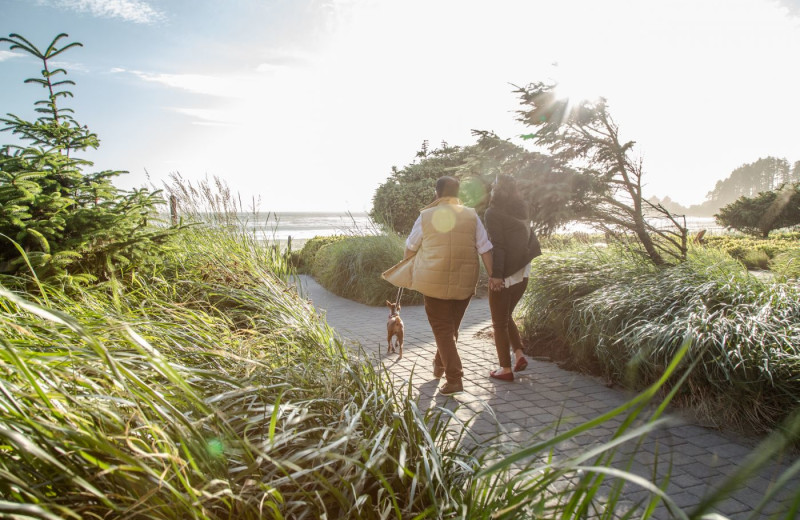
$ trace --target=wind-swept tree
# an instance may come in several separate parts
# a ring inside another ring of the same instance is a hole
[[[76,157],[76,153],[100,146],[97,136],[75,120],[73,110],[62,104],[74,94],[67,88],[75,83],[66,78],[67,70],[53,67],[53,59],[70,49],[82,46],[79,42],[59,43],[69,35],[61,33],[43,51],[19,34],[12,34],[0,41],[9,44],[12,51],[20,51],[42,61],[41,75],[24,81],[44,88],[45,98],[34,103],[38,118],[32,122],[10,113],[0,121],[4,125],[0,130],[15,134],[21,144],[0,145],[0,272],[13,273],[32,265],[38,276],[62,275],[78,280],[90,280],[109,277],[115,269],[153,256],[171,233],[168,229],[148,227],[161,200],[159,193],[142,189],[128,192],[117,189],[110,180],[125,172],[110,170],[86,174],[82,170],[92,166],[92,162]]]
[[[612,232],[628,232],[634,235],[652,262],[657,265],[666,264],[665,255],[678,259],[686,258],[686,228],[662,206],[649,203],[642,195],[642,161],[630,157],[634,141],[620,142],[618,126],[609,113],[605,99],[575,101],[557,96],[556,85],[539,82],[517,89],[524,109],[518,112],[519,120],[535,130],[524,137],[547,149],[557,163],[570,166],[576,172],[587,177],[587,183],[592,185],[592,189],[586,191],[587,200],[579,219],[597,224]],[[665,229],[658,228],[648,221],[659,218],[669,224]]]

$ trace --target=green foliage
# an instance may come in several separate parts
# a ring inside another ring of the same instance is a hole
[[[561,345],[572,363],[589,370],[599,368],[609,379],[637,389],[656,381],[687,338],[692,344],[688,357],[699,362],[678,398],[686,405],[708,413],[708,419],[723,424],[728,421],[760,431],[774,427],[800,404],[800,382],[797,378],[800,362],[797,339],[800,335],[800,293],[795,286],[778,283],[766,283],[748,274],[740,264],[721,252],[706,248],[694,249],[685,263],[658,270],[625,252],[612,248],[603,249],[581,248],[547,255],[534,260],[527,294],[521,308],[525,335],[530,341]]]
[[[764,270],[768,269],[770,259],[764,251],[759,250],[755,251],[747,251],[742,259],[742,263],[749,269],[760,270]]]
[[[791,280],[800,280],[800,246],[796,248],[784,251],[777,254],[769,263],[770,270],[776,275]]]
[[[125,172],[107,171],[85,174],[82,170],[91,166],[91,162],[74,157],[74,153],[99,147],[98,137],[74,119],[72,110],[58,104],[73,95],[66,87],[75,83],[61,78],[68,73],[62,68],[52,69],[53,58],[81,44],[74,42],[59,47],[59,41],[68,35],[60,33],[43,52],[20,35],[12,34],[0,41],[9,43],[11,50],[19,50],[42,60],[41,78],[30,78],[25,82],[44,87],[47,98],[36,102],[37,119],[31,122],[12,114],[0,119],[5,125],[1,130],[9,131],[28,146],[7,144],[0,147],[0,272],[14,273],[31,268],[40,279],[55,276],[70,280],[105,279],[132,264],[140,264],[153,260],[174,231],[153,226],[158,205],[162,203],[159,193],[142,189],[125,192],[113,186],[112,179]]]
[[[770,238],[763,239],[750,237],[729,235],[705,235],[704,242],[706,247],[718,249],[722,251],[745,264],[750,269],[756,266],[748,263],[748,258],[756,259],[765,256],[770,260],[784,252],[800,249],[800,232],[789,232],[787,233],[773,234]]]
[[[762,192],[753,198],[741,197],[736,201],[722,208],[715,217],[719,224],[745,233],[766,238],[771,231],[800,224],[800,183],[783,186],[774,191]]]
[[[321,248],[329,244],[345,239],[346,235],[333,235],[331,236],[316,236],[306,241],[300,251],[293,252],[291,258],[292,265],[301,273],[307,274],[311,274],[311,269],[315,262],[316,257]]]
[[[4,457],[0,458],[0,488],[6,513],[13,507],[39,518],[107,517],[224,519],[297,518],[303,517],[378,518],[377,511],[392,511],[395,517],[436,517],[439,511],[457,511],[465,489],[462,485],[476,470],[474,457],[459,445],[463,434],[452,436],[453,428],[463,430],[454,416],[417,409],[410,394],[396,391],[371,364],[349,361],[343,346],[310,305],[281,278],[290,276],[284,264],[270,257],[271,248],[223,230],[194,227],[180,236],[183,241],[151,274],[142,273],[126,287],[95,286],[69,294],[47,284],[37,299],[0,288],[0,364],[3,368],[0,426]],[[2,277],[3,286],[16,280]]]
[[[412,163],[399,170],[394,167],[390,178],[376,189],[370,216],[373,220],[402,235],[408,235],[421,209],[435,200],[435,180],[444,175],[460,176],[459,169],[465,165],[471,152],[469,148],[448,145],[444,142],[441,148],[429,151],[426,144],[417,155],[421,161]],[[486,192],[482,191],[471,197],[480,200]],[[470,198],[470,194],[464,193],[462,197]],[[462,193],[465,187],[462,183]]]
[[[474,207],[481,216],[488,205],[491,184],[497,174],[506,174],[517,178],[523,199],[528,203],[534,225],[540,234],[547,235],[559,227],[587,213],[588,192],[596,188],[591,178],[578,173],[548,156],[527,150],[487,131],[475,131],[476,144],[461,148],[443,144],[442,148],[431,151],[425,148],[416,155],[422,159],[399,170],[394,169],[390,178],[376,190],[370,215],[374,220],[387,223],[389,228],[402,235],[409,233],[422,208],[432,202],[435,180],[444,175],[451,175],[463,180],[459,196],[466,205]]]
[[[581,174],[555,158],[536,152],[530,152],[512,142],[500,138],[492,132],[474,131],[479,140],[474,147],[467,164],[462,170],[479,179],[488,187],[494,180],[496,175],[510,175],[516,179],[522,197],[528,204],[531,219],[538,233],[543,236],[547,236],[561,226],[571,221],[578,220],[588,212],[587,203],[594,198],[590,194],[597,186],[591,177]],[[484,197],[476,206],[481,214],[488,202],[488,197]]]
[[[404,250],[404,240],[394,234],[383,234],[372,236],[352,236],[331,242],[321,247],[316,254],[311,269],[311,274],[323,287],[340,296],[369,305],[383,305],[387,300],[395,301],[397,293],[397,288],[381,278],[381,273],[402,259]],[[416,304],[422,301],[421,295],[415,291],[405,290],[400,304]]]

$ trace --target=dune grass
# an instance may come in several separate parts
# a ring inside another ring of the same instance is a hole
[[[153,518],[157,519],[342,518],[560,518],[611,517],[629,510],[646,519],[671,501],[660,489],[664,477],[646,479],[629,473],[612,458],[622,443],[637,443],[664,423],[648,410],[666,378],[681,378],[681,350],[660,380],[634,401],[591,422],[551,435],[541,431],[527,448],[472,435],[470,422],[461,422],[449,408],[420,409],[412,394],[413,376],[406,386],[394,387],[379,367],[352,356],[296,289],[286,258],[268,246],[229,229],[190,228],[157,270],[129,274],[124,285],[111,283],[75,291],[46,285],[29,293],[18,289],[20,280],[3,279],[0,291],[0,368],[3,372],[0,400],[0,514],[20,518]],[[614,439],[563,460],[552,456],[554,446],[613,419],[622,422]],[[621,492],[623,484],[641,486],[651,498],[639,504],[626,503]],[[708,510],[720,499],[711,497]]]
[[[335,237],[317,237],[307,242],[301,251],[293,255],[292,262],[301,271],[312,276],[330,292],[363,304],[375,306],[384,305],[385,301],[395,301],[398,289],[381,278],[381,274],[402,259],[405,247],[404,239],[392,233],[382,233],[367,236],[343,235]],[[480,297],[485,297],[488,290],[488,275],[481,261],[476,293]],[[401,303],[405,305],[423,304],[422,295],[416,291],[405,289],[402,294]]]
[[[562,349],[558,356],[586,369],[598,369],[611,380],[638,389],[656,380],[687,338],[693,343],[688,358],[702,360],[676,399],[704,414],[705,418],[717,424],[768,432],[800,405],[800,297],[797,286],[766,282],[748,274],[742,265],[724,253],[709,248],[695,248],[685,263],[659,270],[621,248],[577,248],[535,259],[528,291],[520,308],[526,336],[532,342]]]
[[[0,292],[3,383],[0,399],[0,436],[5,454],[0,460],[2,512],[45,518],[126,517],[174,518],[377,518],[376,511],[395,517],[436,517],[441,510],[457,510],[464,490],[457,485],[474,472],[475,460],[450,433],[453,416],[437,416],[409,405],[408,395],[397,393],[372,365],[351,362],[338,339],[281,273],[281,258],[269,258],[270,248],[225,239],[225,233],[196,229],[160,272],[136,275],[130,286],[89,289],[73,295],[45,285],[43,293],[30,295],[4,289]]]

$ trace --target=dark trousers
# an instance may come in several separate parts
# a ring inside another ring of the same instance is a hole
[[[464,300],[447,300],[424,296],[424,305],[426,314],[436,341],[437,351],[434,361],[435,366],[444,368],[447,382],[460,382],[463,376],[462,364],[457,349],[458,331],[462,320],[470,301],[471,297]]]
[[[502,290],[489,292],[489,303],[494,333],[494,338],[500,367],[511,367],[510,346],[513,350],[522,349],[522,342],[519,331],[513,319],[513,311],[527,288],[528,278],[524,278],[523,281]]]

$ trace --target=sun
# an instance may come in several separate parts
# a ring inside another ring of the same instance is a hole
[[[594,101],[603,97],[601,81],[596,72],[586,68],[579,69],[574,67],[567,67],[554,63],[553,77],[552,79],[555,84],[554,92],[557,98],[562,100],[566,100],[572,105],[577,105],[584,101]]]

